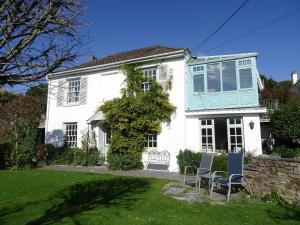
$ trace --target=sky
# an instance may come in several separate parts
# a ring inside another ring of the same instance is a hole
[[[172,47],[185,47],[191,50],[205,39],[214,31],[245,1],[242,0],[147,0],[85,0],[87,5],[86,12],[82,19],[86,21],[89,25],[79,31],[88,34],[91,40],[86,47],[90,53],[99,58],[113,53],[160,44]],[[290,75],[293,70],[297,71],[300,78],[300,0],[251,0],[248,4],[240,11],[200,49],[191,53],[195,55],[213,55],[256,52],[258,53],[257,65],[259,72],[278,81],[290,79]],[[230,41],[250,31],[250,34],[232,42],[220,46],[216,48],[219,44]],[[78,64],[87,61],[90,56],[86,55],[79,59]],[[263,26],[285,15],[288,16],[268,26]],[[15,87],[15,90],[21,89],[25,87]],[[262,27],[256,33],[252,31]]]
[[[102,57],[117,52],[159,44],[173,47],[185,47],[192,49],[200,43],[226,20],[245,0],[153,0],[149,1],[141,0],[87,0],[87,12],[84,19],[91,24],[84,30],[92,39],[88,46],[91,52],[98,57]],[[258,52],[258,69],[260,73],[279,81],[290,79],[291,70],[295,70],[300,74],[300,0],[251,0],[248,4],[234,17],[212,38],[198,51],[191,52],[196,55],[212,55],[254,52]],[[267,27],[233,42],[214,49],[210,49],[220,44],[236,38],[295,10],[299,11]]]

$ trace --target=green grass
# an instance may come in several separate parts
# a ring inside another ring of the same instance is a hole
[[[200,204],[183,202],[161,195],[160,190],[167,181],[155,179],[120,177],[87,173],[60,172],[41,170],[25,170],[23,171],[0,171],[0,225],[13,224],[19,225],[26,224],[74,224],[78,225],[99,224],[103,225],[108,224],[127,225],[142,224],[164,225],[169,224],[175,225],[196,224],[228,224],[232,225],[251,224],[299,224],[300,218],[300,213],[299,209],[264,203],[231,203],[224,205],[211,205],[207,203]]]

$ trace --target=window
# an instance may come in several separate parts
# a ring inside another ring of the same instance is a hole
[[[73,79],[68,81],[68,88],[67,99],[67,103],[70,103],[79,102],[80,90],[80,79]]]
[[[66,142],[68,147],[76,147],[77,145],[77,123],[65,123],[64,126],[65,126],[65,130]]]
[[[157,146],[157,134],[150,134],[149,136],[148,134],[147,140],[144,141],[144,147],[147,148],[156,148]]]
[[[204,66],[202,65],[198,66],[194,66],[193,68],[193,72],[205,71],[204,70]]]
[[[245,60],[247,59],[238,61],[238,65],[241,66],[247,65],[251,65],[251,59],[249,59]]]
[[[223,91],[226,91],[237,90],[236,74],[236,70],[235,61],[229,61],[227,62],[222,62],[222,79]]]
[[[239,69],[240,86],[241,89],[246,88],[252,88],[252,72],[251,68],[246,68],[248,69]]]
[[[210,119],[205,119],[201,120],[201,127],[200,125],[201,131],[201,148],[203,152],[213,152],[215,148],[214,131],[214,120]]]
[[[207,67],[207,88],[208,92],[219,92],[221,91],[220,74],[220,64],[218,63],[214,63],[216,64],[208,64]]]
[[[157,76],[156,69],[156,68],[152,69],[147,69],[143,71],[145,80],[144,81],[142,85],[142,90],[143,88],[144,92],[148,91],[150,89],[152,80],[156,80],[156,74]]]
[[[204,92],[204,74],[197,74],[193,76],[194,86],[194,92]]]
[[[233,118],[229,119],[226,120],[228,120],[227,125],[229,133],[228,136],[228,147],[230,152],[238,152],[242,150],[244,146],[243,133],[243,131],[242,118]]]

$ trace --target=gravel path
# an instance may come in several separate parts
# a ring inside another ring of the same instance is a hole
[[[183,182],[183,176],[177,173],[170,172],[156,171],[147,170],[127,171],[113,171],[106,168],[108,167],[102,166],[92,166],[88,167],[80,166],[60,165],[49,165],[42,168],[49,170],[69,171],[72,172],[87,172],[98,173],[115,175],[122,176],[146,177],[150,177],[176,181]]]

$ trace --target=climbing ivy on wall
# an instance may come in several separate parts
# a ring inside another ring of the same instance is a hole
[[[122,66],[125,76],[125,86],[122,90],[122,97],[108,101],[98,108],[103,112],[105,120],[101,122],[104,125],[109,127],[111,131],[111,141],[108,153],[108,162],[109,168],[118,170],[141,169],[143,166],[141,159],[144,148],[144,142],[149,134],[159,133],[161,130],[161,122],[170,123],[171,121],[171,116],[177,108],[169,102],[169,96],[167,92],[163,90],[162,86],[154,80],[151,80],[151,86],[149,91],[144,92],[142,88],[142,84],[144,81],[143,73],[138,64],[127,64]]]

